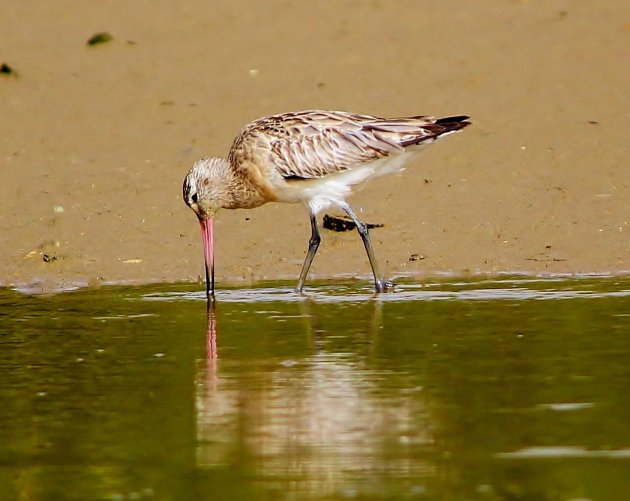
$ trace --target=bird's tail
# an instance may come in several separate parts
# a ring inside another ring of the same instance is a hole
[[[468,120],[468,116],[462,115],[460,116],[454,116],[437,119],[421,116],[412,118],[421,119],[424,123],[419,124],[417,132],[410,134],[398,143],[402,146],[406,147],[415,145],[428,144],[443,136],[456,132],[471,124]]]
[[[467,121],[470,117],[468,116],[463,115],[459,116],[454,116],[441,118],[436,120],[433,126],[428,126],[433,128],[437,137],[443,134],[460,130],[467,126],[473,122]]]

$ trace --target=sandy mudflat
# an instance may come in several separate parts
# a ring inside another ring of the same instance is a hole
[[[387,116],[470,114],[475,125],[427,149],[404,173],[367,186],[350,200],[366,221],[386,225],[372,231],[377,253],[387,276],[514,272],[539,273],[627,273],[630,269],[630,91],[630,3],[626,0],[604,2],[479,0],[474,2],[344,1],[327,2],[269,1],[222,2],[153,0],[86,2],[60,0],[53,2],[3,2],[0,62],[10,65],[19,75],[0,74],[0,285],[35,284],[34,290],[95,283],[197,280],[203,269],[199,227],[193,214],[181,201],[181,181],[195,158],[226,155],[233,138],[248,121],[271,113],[312,108],[336,109]],[[306,249],[309,232],[306,210],[298,206],[269,205],[252,211],[222,211],[217,218],[217,280],[224,283],[296,277]],[[368,276],[369,267],[357,233],[325,233],[311,277]],[[100,30],[113,34],[113,42],[88,48],[85,41]]]

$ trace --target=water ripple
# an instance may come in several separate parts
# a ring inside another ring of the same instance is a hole
[[[518,301],[543,300],[593,299],[630,296],[630,290],[626,281],[578,280],[528,279],[516,280],[489,280],[469,282],[439,282],[419,284],[398,284],[394,292],[377,295],[369,287],[344,284],[321,285],[308,288],[304,295],[296,294],[291,287],[262,287],[231,289],[224,289],[217,291],[216,298],[218,302],[243,303],[270,302],[298,302],[310,299],[320,303],[352,303],[376,300],[383,302],[406,301],[493,301],[497,300]],[[150,301],[173,301],[206,300],[205,293],[201,291],[167,291],[142,295],[142,299]]]
[[[543,446],[541,447],[530,447],[510,452],[497,453],[496,457],[508,459],[522,459],[545,458],[596,458],[619,459],[626,459],[630,458],[630,449],[604,450],[589,450],[582,447],[574,446]]]

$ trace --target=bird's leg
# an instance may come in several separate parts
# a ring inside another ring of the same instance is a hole
[[[383,280],[373,250],[369,236],[369,232],[367,226],[361,221],[357,217],[351,208],[348,204],[340,205],[343,209],[353,221],[356,226],[364,244],[372,270],[375,284],[376,293],[391,291],[395,285],[391,282]]]
[[[301,293],[304,285],[305,280],[320,243],[321,239],[318,228],[317,219],[315,213],[310,213],[311,233],[307,255],[303,264],[296,288],[296,292]]]

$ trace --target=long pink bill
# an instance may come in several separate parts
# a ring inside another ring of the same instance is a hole
[[[204,252],[206,279],[206,291],[208,299],[214,299],[214,252],[213,225],[213,218],[199,219],[201,228]]]

